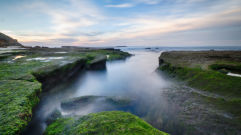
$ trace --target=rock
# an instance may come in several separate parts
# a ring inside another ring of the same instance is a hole
[[[159,59],[159,65],[163,64],[164,62],[164,60],[160,58]]]
[[[219,73],[227,74],[229,71],[227,69],[223,68],[217,71],[221,72]]]
[[[60,111],[59,110],[55,110],[47,119],[46,122],[48,126],[50,124],[59,118],[63,117],[62,116]]]
[[[106,69],[106,65],[107,57],[106,55],[103,55],[95,57],[92,61],[90,61],[89,65],[89,69],[94,70],[102,70]]]
[[[131,102],[131,100],[127,98],[119,97],[108,97],[105,99],[105,103],[106,102],[112,105],[119,106],[125,106],[130,104]]]
[[[93,102],[97,99],[101,98],[101,96],[83,96],[75,98],[74,98],[67,100],[63,101],[61,104],[61,108],[64,109],[77,109],[77,108],[85,106]]]
[[[16,39],[12,39],[12,38],[2,33],[0,33],[0,47],[5,47],[3,48],[13,46],[19,47],[23,47],[24,46],[19,43],[18,42]]]
[[[65,134],[74,135],[99,135],[97,134],[106,135],[168,135],[168,134],[152,127],[151,125],[136,116],[126,112],[114,111],[111,111],[107,112],[94,113],[81,117],[76,120],[73,118],[62,118],[58,119],[50,125],[47,128],[44,134],[47,135]]]
[[[68,110],[79,109],[93,103],[93,104],[96,103],[103,105],[107,105],[117,107],[121,107],[125,106],[130,105],[131,101],[129,98],[119,97],[113,97],[97,96],[83,96],[81,97],[74,98],[67,100],[63,101],[61,104],[61,108],[65,110]]]

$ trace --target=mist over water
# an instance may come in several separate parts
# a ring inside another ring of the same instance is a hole
[[[135,55],[125,60],[113,61],[107,62],[106,69],[98,71],[85,71],[81,73],[75,78],[65,83],[61,84],[50,90],[41,94],[41,99],[39,104],[34,111],[33,119],[28,128],[24,134],[34,135],[32,134],[42,135],[46,127],[46,120],[54,111],[59,110],[63,116],[67,117],[70,116],[79,116],[102,111],[118,110],[130,112],[140,117],[155,127],[163,131],[165,131],[174,135],[185,134],[186,127],[180,121],[178,113],[180,112],[179,105],[172,101],[171,96],[167,97],[165,93],[169,92],[178,93],[177,91],[188,91],[192,92],[190,88],[185,87],[170,80],[162,73],[157,71],[158,65],[158,58],[161,54],[161,50],[154,51],[142,50],[127,50],[130,53]],[[84,106],[80,106],[76,109],[63,109],[60,104],[67,99],[70,99],[83,96],[92,96],[113,97],[129,99],[130,105],[118,107],[105,103],[101,98]],[[189,94],[182,93],[176,97],[182,97],[177,102],[181,103],[183,99],[188,99]],[[195,102],[193,99],[191,102]],[[199,112],[195,113],[199,115]]]

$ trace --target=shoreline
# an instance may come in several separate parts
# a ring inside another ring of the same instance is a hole
[[[25,128],[31,120],[32,114],[32,109],[38,104],[39,100],[38,96],[42,91],[53,87],[62,81],[66,81],[76,73],[88,69],[94,69],[103,68],[107,60],[123,59],[130,56],[130,54],[113,49],[109,50],[87,50],[89,51],[78,49],[73,50],[71,49],[64,49],[34,48],[30,48],[20,52],[7,52],[7,56],[1,59],[0,71],[1,69],[0,81],[0,85],[1,91],[0,95],[1,105],[1,112],[0,110],[1,117],[1,121],[0,134],[20,134]],[[55,53],[60,51],[65,53]],[[106,55],[109,55],[109,58],[107,59]]]
[[[221,121],[224,119],[226,123],[226,127],[223,131],[230,133],[238,133],[241,129],[240,130],[241,122],[241,90],[241,78],[227,75],[228,72],[240,73],[241,57],[241,51],[171,51],[171,52],[163,52],[159,58],[159,67],[158,69],[162,71],[170,77],[178,81],[184,83],[188,86],[196,90],[191,92],[196,98],[194,99],[200,99],[200,101],[207,105],[213,106],[216,109],[225,114],[222,118],[216,119]],[[196,110],[186,110],[186,113],[191,113]],[[221,114],[215,112],[217,116]],[[188,101],[193,99],[184,99]],[[185,104],[183,108],[185,110]],[[183,115],[186,116],[185,112]],[[205,121],[200,120],[204,123]],[[179,100],[177,96],[177,101]],[[201,94],[204,92],[205,94]]]

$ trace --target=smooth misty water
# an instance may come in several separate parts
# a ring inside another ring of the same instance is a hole
[[[163,74],[156,71],[158,64],[158,58],[162,52],[159,51],[135,50],[129,50],[130,53],[135,55],[125,60],[114,61],[112,62],[107,62],[106,70],[98,71],[88,71],[80,73],[78,77],[63,84],[61,84],[48,92],[41,94],[41,100],[34,112],[33,119],[30,125],[24,134],[35,135],[42,135],[46,127],[46,120],[57,108],[64,116],[79,115],[84,115],[95,112],[114,110],[118,110],[127,111],[137,115],[159,129],[175,135],[176,134],[181,134],[185,133],[183,125],[178,120],[176,113],[178,113],[177,106],[169,105],[170,100],[167,100],[165,96],[163,96],[163,92],[174,89],[181,89],[175,84],[166,78]],[[70,99],[74,97],[86,96],[86,95],[119,97],[123,97],[131,99],[131,104],[126,107],[110,107],[96,102],[80,108],[76,110],[63,110],[60,105],[63,100]]]

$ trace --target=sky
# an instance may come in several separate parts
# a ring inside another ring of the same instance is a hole
[[[8,35],[16,39],[21,43],[25,45],[34,46],[38,45],[41,46],[176,46],[180,47],[187,46],[241,46],[241,0],[0,0],[0,32]]]

